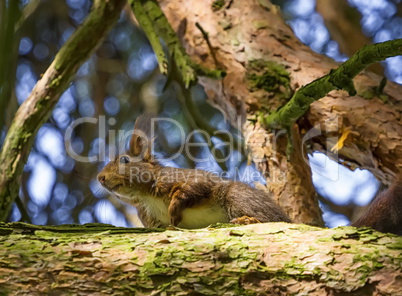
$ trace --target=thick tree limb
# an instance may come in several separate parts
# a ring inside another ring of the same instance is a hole
[[[347,91],[350,96],[355,96],[357,93],[352,79],[369,65],[386,59],[387,58],[402,54],[402,38],[372,45],[365,46],[335,70],[333,70],[328,74],[304,86],[298,90],[287,104],[280,109],[263,118],[262,123],[271,128],[278,128],[289,127],[307,111],[311,103],[327,95],[330,91],[343,89]]]
[[[352,227],[325,229],[293,224],[279,223],[256,224],[238,227],[204,229],[195,231],[170,230],[160,231],[140,228],[130,229],[101,225],[78,226],[68,225],[58,227],[36,226],[20,223],[0,224],[0,291],[13,295],[19,291],[30,292],[34,295],[44,294],[97,295],[185,295],[368,295],[397,295],[401,294],[402,237],[375,232],[370,229],[356,229]]]
[[[94,51],[117,20],[126,2],[125,0],[113,0],[106,1],[96,0],[88,17],[61,49],[41,79],[37,83],[29,97],[19,108],[6,137],[0,157],[0,221],[4,221],[7,217],[12,204],[18,194],[19,187],[18,178],[21,174],[37,132],[40,127],[49,117],[60,96],[68,86],[77,70]]]

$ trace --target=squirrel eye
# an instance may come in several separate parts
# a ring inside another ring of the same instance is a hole
[[[124,163],[125,164],[130,162],[130,160],[128,156],[121,156],[120,159],[120,163]]]

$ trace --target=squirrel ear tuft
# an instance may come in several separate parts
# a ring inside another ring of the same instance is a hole
[[[147,161],[151,160],[152,156],[152,144],[155,132],[156,126],[156,121],[152,120],[154,116],[150,113],[146,113],[139,116],[136,121],[134,125],[134,130],[130,142],[130,152],[133,156],[140,157],[144,160]]]

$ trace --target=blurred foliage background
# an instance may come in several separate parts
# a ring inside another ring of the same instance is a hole
[[[26,209],[26,213],[14,204],[9,221],[29,220],[35,224],[55,224],[100,222],[123,226],[135,226],[134,214],[136,209],[121,203],[101,189],[95,178],[105,161],[83,162],[75,161],[66,151],[66,145],[70,145],[77,154],[84,156],[99,156],[102,147],[106,147],[106,155],[115,142],[108,143],[108,131],[130,130],[137,116],[146,111],[177,120],[189,134],[193,127],[184,111],[183,102],[180,92],[174,84],[163,90],[167,79],[158,73],[157,63],[146,37],[127,13],[123,12],[119,21],[97,52],[81,67],[69,89],[63,94],[50,119],[39,131],[21,179],[20,197]],[[0,0],[0,122],[2,143],[17,108],[28,96],[40,76],[47,68],[62,45],[86,16],[92,4],[87,0]],[[281,7],[285,18],[300,40],[317,52],[322,53],[338,61],[343,61],[365,44],[384,41],[402,37],[402,5],[399,0],[336,0],[290,0],[273,2]],[[329,160],[322,154],[312,153],[310,160],[314,174],[314,181],[321,200],[327,225],[331,227],[349,223],[348,218],[356,207],[368,204],[379,184],[369,172],[357,170],[353,173]],[[236,130],[225,122],[223,115],[207,102],[202,87],[196,86],[191,90],[198,110],[214,128],[229,131],[238,136]],[[175,125],[166,122],[160,125],[156,150],[162,157],[175,154],[181,143],[180,134]],[[254,166],[247,166],[246,159],[240,151],[233,151],[224,165],[229,177],[253,176],[244,180],[251,184],[256,181],[264,182],[257,174],[246,174],[255,171]],[[165,161],[165,165],[222,171],[206,147],[193,147],[191,153],[208,159],[202,162],[194,162],[183,154],[172,161]],[[402,83],[402,56],[386,60],[383,64],[374,66],[371,70],[398,83]],[[100,137],[98,124],[82,123],[74,129],[73,137],[65,142],[64,136],[69,125],[78,119],[88,117],[101,120],[103,115],[106,123],[106,137]],[[324,177],[336,171],[339,177],[335,178],[338,185],[334,187],[334,178]],[[192,140],[199,143],[203,142],[202,136],[195,134]],[[218,144],[220,139],[212,138],[213,144]],[[224,147],[222,153],[229,153]]]

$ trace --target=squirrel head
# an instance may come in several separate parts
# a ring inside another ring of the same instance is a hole
[[[101,170],[97,177],[102,186],[122,200],[126,202],[135,205],[140,201],[141,196],[151,194],[154,184],[156,176],[161,166],[154,158],[152,154],[152,148],[153,138],[151,138],[152,118],[149,114],[145,114],[138,117],[134,125],[134,129],[132,134],[128,151],[124,154],[118,155]]]

